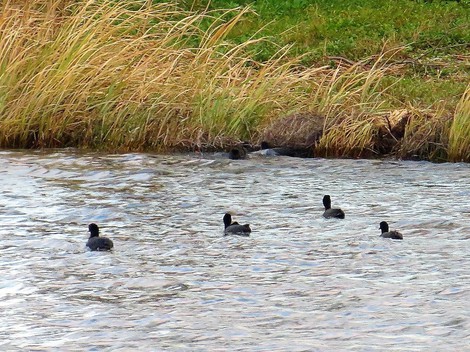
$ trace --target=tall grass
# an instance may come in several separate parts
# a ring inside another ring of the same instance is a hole
[[[444,108],[439,108],[435,110],[427,109],[429,110],[418,109],[409,105],[405,110],[409,117],[409,121],[406,127],[403,139],[399,141],[396,147],[396,155],[402,158],[425,159],[437,161],[444,161],[447,157],[447,149],[450,117]]]
[[[394,54],[385,52],[376,58],[372,65],[362,61],[355,63],[345,69],[340,66],[325,76],[318,84],[317,88],[312,96],[312,109],[317,111],[325,117],[322,137],[318,143],[316,153],[327,156],[363,156],[373,154],[374,142],[374,137],[379,124],[378,116],[384,114],[390,107],[387,100],[387,91],[391,85],[383,85],[383,78],[393,70],[393,66],[389,65],[387,57]],[[394,51],[401,51],[400,47]]]
[[[74,146],[103,147],[120,149],[169,148],[190,144],[214,143],[225,138],[250,138],[257,120],[277,109],[286,109],[297,101],[287,94],[300,78],[290,74],[294,61],[282,61],[282,52],[267,63],[255,63],[244,53],[244,49],[251,41],[236,46],[224,43],[224,37],[247,10],[228,10],[216,16],[178,11],[170,4],[151,5],[141,1],[42,1],[19,5],[11,1],[3,4],[0,28],[0,145],[21,147],[42,146]],[[201,21],[212,23],[206,31],[199,30]]]
[[[448,151],[449,159],[453,161],[463,161],[470,162],[470,85],[469,85],[457,105],[452,124],[450,128],[449,137],[449,144]]]
[[[404,105],[389,95],[390,88],[400,80],[400,66],[393,63],[393,58],[402,54],[405,49],[400,47],[358,62],[345,61],[334,68],[327,66],[301,66],[302,56],[291,57],[289,47],[280,47],[265,61],[257,62],[249,52],[263,43],[273,44],[254,35],[237,45],[227,39],[230,33],[251,12],[250,8],[209,11],[184,11],[172,4],[133,0],[126,1],[104,0],[99,1],[43,0],[28,2],[8,0],[2,3],[0,17],[0,147],[64,147],[99,148],[115,150],[171,150],[210,146],[220,148],[240,140],[260,141],[264,131],[278,121],[297,115],[289,131],[277,131],[287,136],[301,135],[297,128],[316,128],[320,120],[322,135],[315,145],[315,155],[336,156],[364,156],[377,153],[377,136],[386,115]],[[448,151],[453,160],[468,160],[469,88],[457,108],[450,134],[448,120],[428,117],[446,115],[431,109],[425,112],[410,103],[405,107],[413,112],[404,138],[411,146],[398,145],[394,150],[398,155],[425,154],[426,150],[439,156],[449,139]],[[427,136],[431,142],[423,142],[422,136]]]

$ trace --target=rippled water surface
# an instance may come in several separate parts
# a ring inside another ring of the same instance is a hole
[[[0,350],[95,351],[361,351],[470,351],[470,165],[401,161],[300,159],[280,157],[231,161],[211,155],[160,156],[148,154],[104,155],[71,152],[36,152],[0,151]],[[92,252],[85,250],[88,223],[96,222],[115,245],[113,252]],[[251,223],[252,237],[223,237],[222,216],[228,210],[239,223]],[[334,206],[343,208],[346,220],[323,220],[322,196],[330,193]],[[404,241],[380,238],[378,226],[383,219],[404,234]]]

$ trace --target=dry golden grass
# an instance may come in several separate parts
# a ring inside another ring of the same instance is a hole
[[[462,96],[456,108],[453,121],[450,128],[449,137],[449,144],[448,153],[450,161],[461,161],[470,162],[470,83],[465,92]]]
[[[430,111],[424,111],[410,106],[407,110],[409,114],[409,121],[406,127],[404,136],[397,147],[396,155],[403,158],[429,159],[430,160],[442,161],[446,159],[446,148],[450,123],[450,116],[447,116],[445,111],[441,109]]]
[[[312,108],[325,116],[323,134],[316,148],[316,155],[340,157],[348,156],[352,157],[369,156],[374,155],[374,138],[380,124],[378,116],[384,114],[391,106],[385,106],[387,101],[386,96],[389,86],[383,84],[383,78],[394,68],[388,64],[387,57],[390,57],[390,52],[385,52],[376,58],[372,65],[365,66],[362,61],[349,66],[345,70],[340,67],[324,76],[322,80],[318,81],[316,88],[313,92],[312,100]]]
[[[300,78],[289,74],[294,62],[282,61],[282,53],[266,64],[253,63],[243,51],[250,41],[238,46],[230,46],[223,41],[225,35],[248,10],[243,10],[226,20],[231,11],[213,19],[209,13],[201,14],[175,12],[171,5],[148,6],[139,1],[114,2],[43,1],[31,6],[26,3],[5,2],[2,13],[0,51],[3,55],[0,74],[2,110],[0,144],[4,146],[65,146],[72,145],[118,149],[169,148],[187,143],[192,144],[214,143],[221,135],[236,138],[249,138],[253,132],[254,121],[275,109],[283,109],[295,102],[287,94]],[[202,20],[212,21],[207,32],[201,32],[199,28]]]
[[[221,12],[184,12],[172,5],[138,1],[100,1],[40,0],[35,2],[7,1],[1,4],[0,25],[0,147],[64,147],[69,146],[115,150],[170,150],[209,146],[220,147],[237,140],[259,140],[269,126],[280,121],[283,135],[311,140],[310,135],[297,130],[306,126],[317,134],[321,130],[322,136],[316,143],[316,155],[335,156],[369,156],[377,153],[377,138],[384,116],[400,106],[393,106],[384,77],[399,74],[389,61],[401,48],[387,51],[371,60],[331,68],[325,67],[298,67],[301,58],[286,59],[287,48],[280,48],[270,61],[258,62],[252,60],[247,49],[260,40],[251,39],[237,46],[229,43],[224,39],[250,9],[238,9]],[[393,150],[400,156],[441,154],[447,147],[452,160],[469,160],[469,88],[458,105],[449,135],[449,125],[439,111],[422,112],[410,106],[405,107],[413,112],[404,137]],[[291,114],[315,121],[297,121],[289,126]],[[323,126],[314,126],[320,120]]]

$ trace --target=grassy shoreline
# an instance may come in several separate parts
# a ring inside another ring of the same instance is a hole
[[[184,10],[173,4],[144,1],[55,1],[44,0],[28,4],[12,1],[3,3],[0,26],[0,148],[74,147],[124,151],[164,151],[212,148],[223,149],[243,140],[258,144],[262,139],[288,146],[312,146],[317,156],[342,157],[373,157],[386,155],[434,160],[470,161],[470,55],[469,22],[465,22],[459,6],[469,6],[464,2],[426,5],[422,2],[408,1],[418,8],[428,7],[441,17],[439,30],[446,29],[446,19],[454,21],[452,37],[445,46],[431,45],[419,40],[408,42],[408,31],[391,39],[392,30],[359,46],[365,39],[359,35],[365,14],[375,18],[366,2],[351,1],[347,8],[320,1],[273,2],[265,0],[252,7],[233,8],[228,2],[189,1]],[[335,47],[335,36],[342,28],[355,35],[353,50],[340,34]],[[412,31],[433,25],[427,11],[423,16],[428,22],[420,27],[411,22]],[[293,5],[298,6],[287,21],[286,13]],[[427,37],[438,41],[442,36],[428,32]],[[331,24],[331,14],[336,14],[337,25]],[[321,19],[316,23],[307,25],[311,19]]]

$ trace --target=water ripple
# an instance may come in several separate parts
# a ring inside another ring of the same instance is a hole
[[[467,350],[470,327],[469,299],[470,285],[468,241],[470,237],[470,165],[405,161],[301,159],[277,157],[232,161],[213,155],[162,156],[149,154],[106,155],[65,150],[46,152],[0,151],[0,237],[0,299],[3,314],[0,318],[0,349],[4,350],[179,351],[328,351],[332,350],[377,351]],[[96,221],[116,245],[112,253],[86,251],[87,224]],[[252,224],[252,237],[222,237],[222,215],[229,210],[238,222]],[[322,219],[322,195],[331,194],[334,205],[346,211],[345,221]],[[384,220],[404,234],[403,242],[379,238],[378,223]]]

